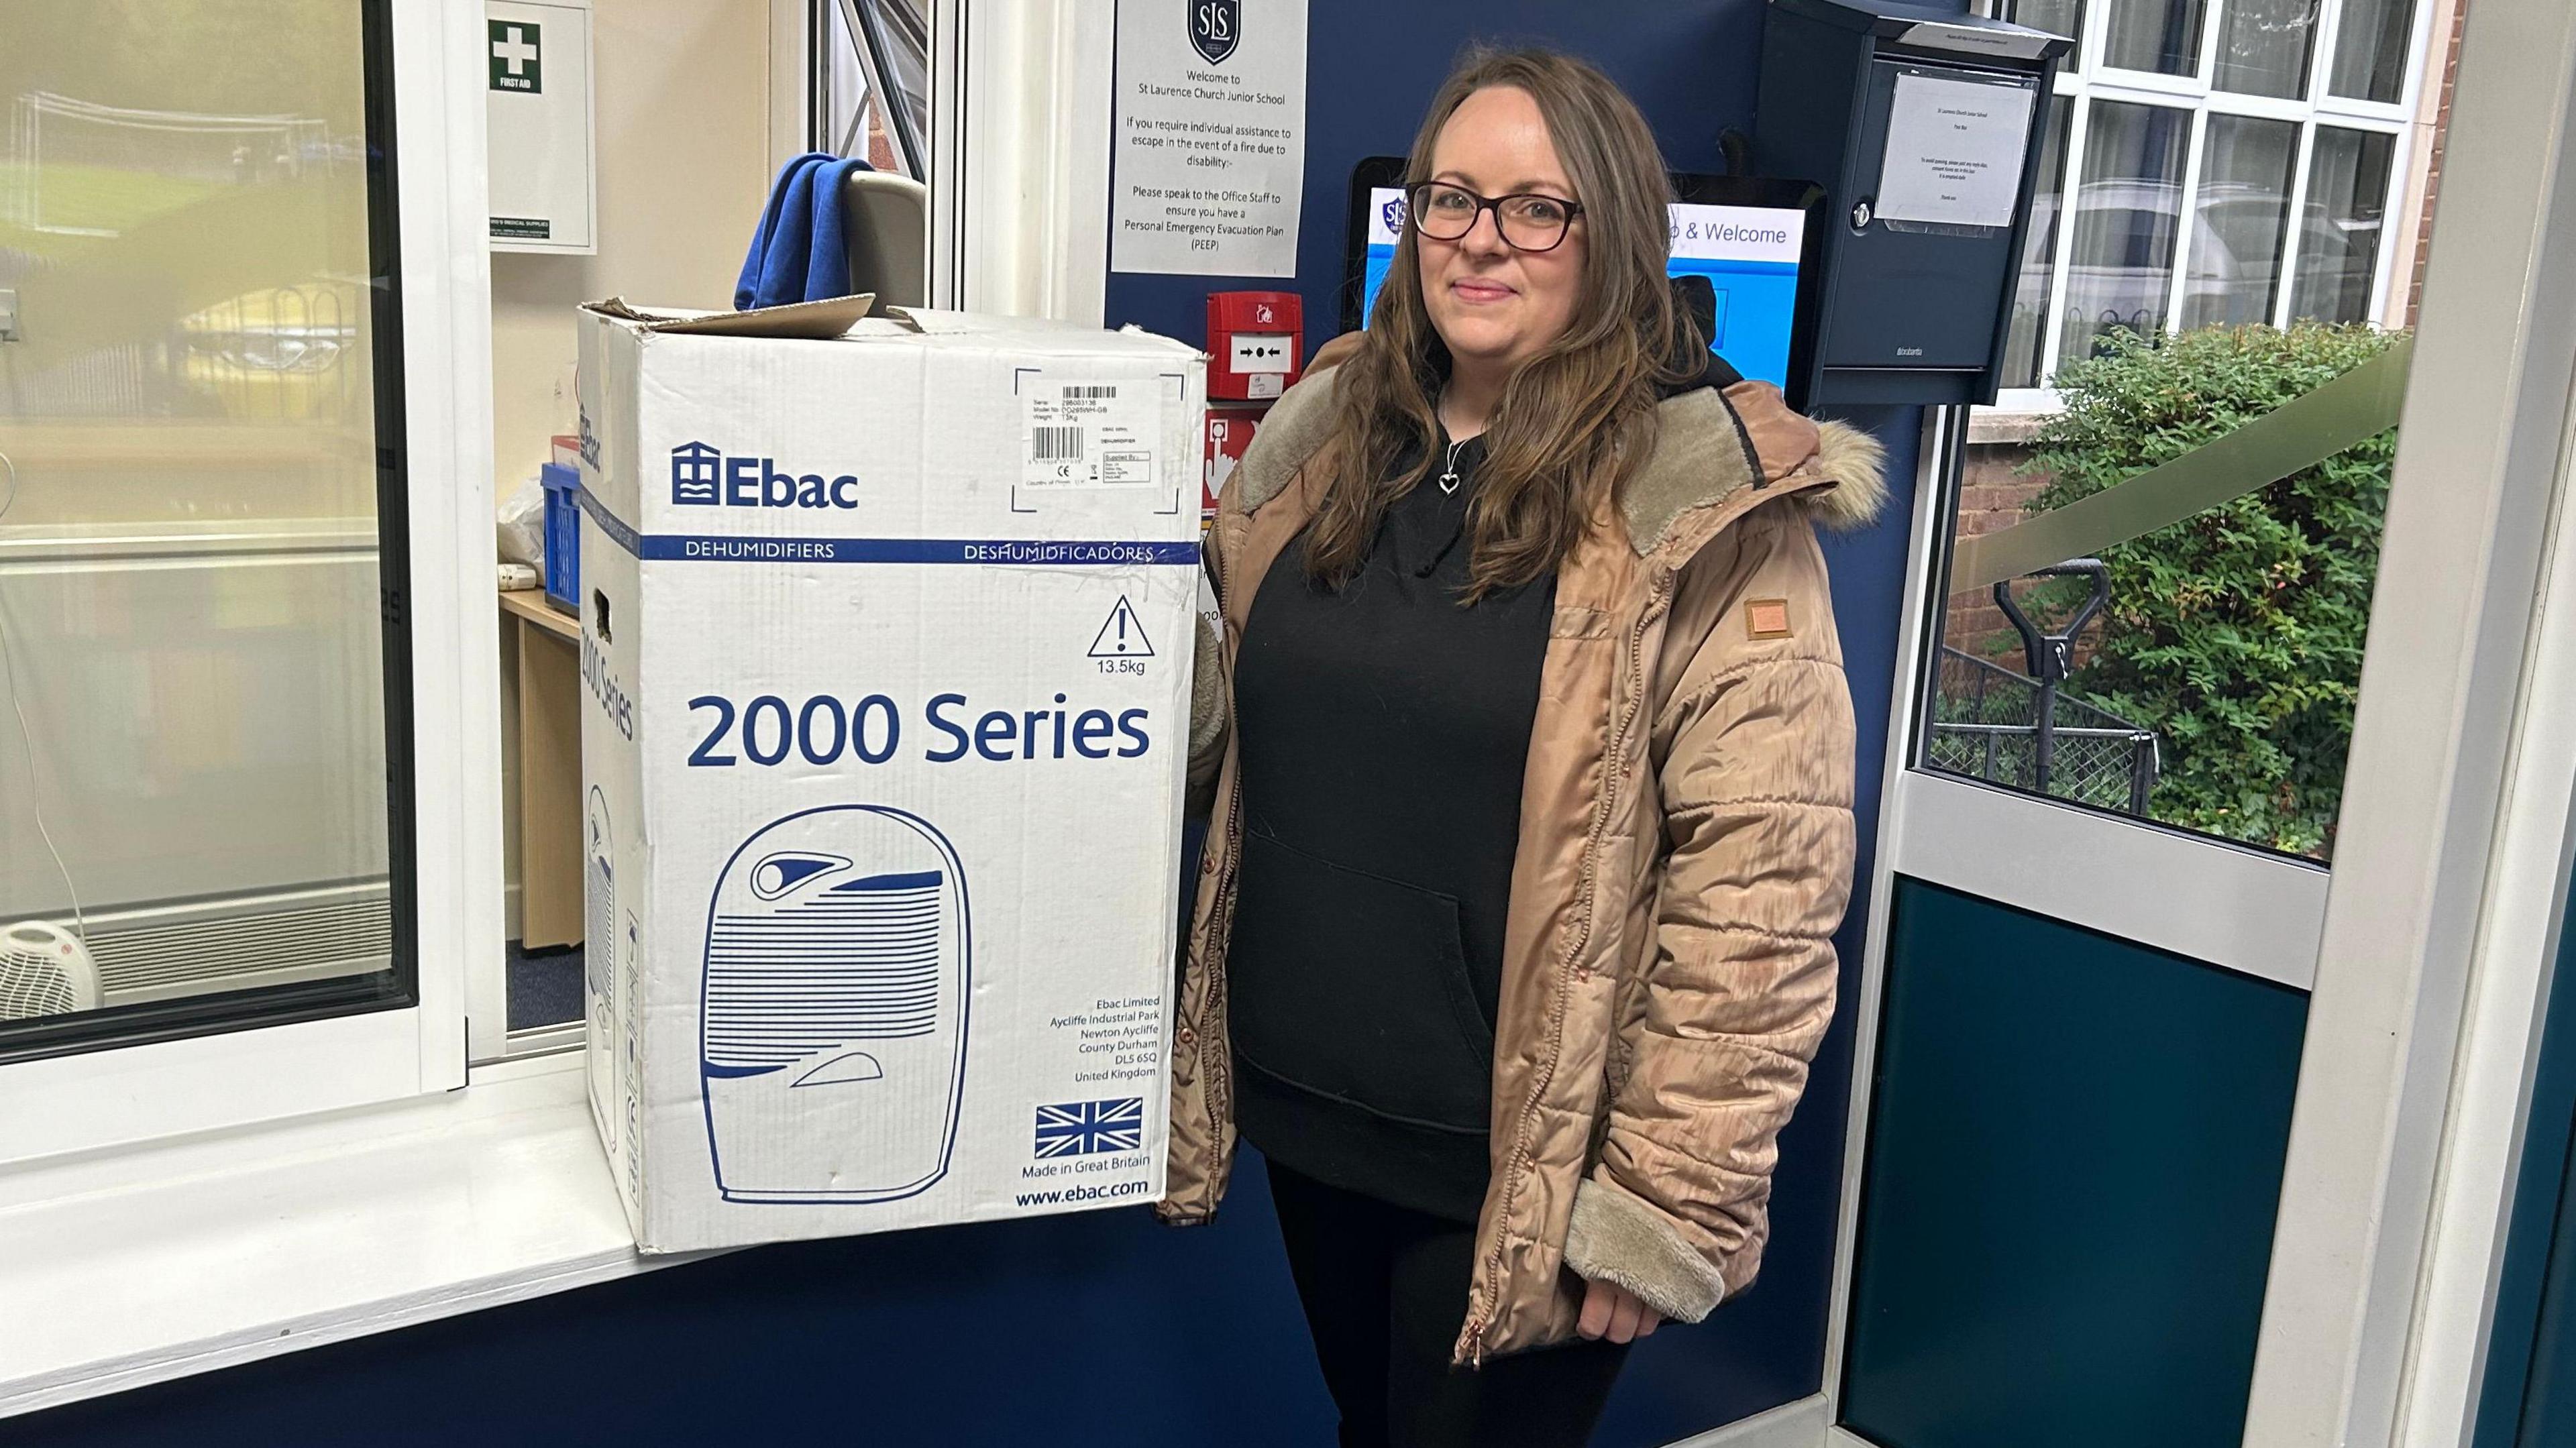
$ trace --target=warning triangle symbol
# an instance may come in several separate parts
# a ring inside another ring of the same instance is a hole
[[[1094,639],[1088,655],[1093,658],[1152,657],[1155,651],[1145,635],[1128,599],[1123,594]]]

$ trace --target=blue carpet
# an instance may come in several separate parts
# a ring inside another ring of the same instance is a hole
[[[517,1031],[576,1022],[584,1018],[584,954],[582,945],[544,949],[531,953],[518,940],[507,941],[507,969],[508,1030]]]

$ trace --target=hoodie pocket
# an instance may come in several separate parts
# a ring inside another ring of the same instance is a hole
[[[1490,1118],[1493,1034],[1472,991],[1463,952],[1458,902],[1449,896],[1334,864],[1259,834],[1246,832],[1229,957],[1229,1027],[1235,1050],[1247,1063],[1270,1076],[1394,1121],[1447,1131],[1484,1133]]]

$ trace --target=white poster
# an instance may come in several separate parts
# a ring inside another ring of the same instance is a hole
[[[1111,266],[1114,271],[1258,277],[1293,277],[1301,202],[1306,102],[1307,0],[1120,0],[1117,9],[1117,106]]]
[[[1887,221],[1994,227],[2011,225],[2030,128],[2033,91],[2020,86],[1901,74],[1896,78],[1877,198],[1877,215]]]

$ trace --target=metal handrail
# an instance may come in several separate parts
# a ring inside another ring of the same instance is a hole
[[[2030,674],[2037,684],[2035,786],[2040,793],[2048,793],[2055,761],[2055,705],[2059,687],[2072,670],[2071,644],[2107,602],[2110,590],[2108,567],[2096,558],[2070,560],[2035,571],[2030,577],[2089,576],[2093,583],[2087,598],[2057,632],[2041,631],[2022,609],[2010,590],[2013,580],[1998,581],[1991,590],[1995,601],[2022,639]]]

